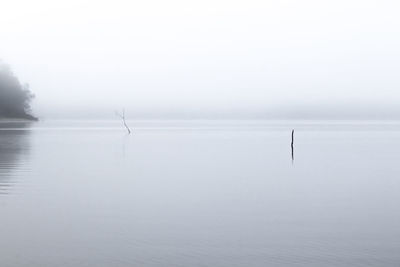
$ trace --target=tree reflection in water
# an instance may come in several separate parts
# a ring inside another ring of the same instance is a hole
[[[30,148],[30,122],[16,122],[0,122],[0,194],[7,194],[12,187],[17,182],[14,178],[17,176],[19,171],[23,171],[26,167],[26,161]]]

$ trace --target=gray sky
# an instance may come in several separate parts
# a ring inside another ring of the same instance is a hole
[[[44,0],[15,0],[3,2],[0,20],[0,58],[10,64],[21,81],[30,83],[32,91],[37,95],[34,106],[36,114],[49,117],[70,114],[112,114],[115,109],[125,107],[129,114],[234,114],[256,114],[260,116],[302,117],[313,116],[330,117],[351,115],[357,117],[390,117],[400,113],[397,104],[400,100],[400,1],[345,0],[325,1],[317,0],[255,1],[215,0],[191,1],[163,0],[130,1],[72,0],[66,1]]]

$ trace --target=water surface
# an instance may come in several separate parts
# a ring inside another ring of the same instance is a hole
[[[400,125],[396,122],[330,122],[210,121],[132,121],[133,134],[127,135],[119,121],[48,121],[30,124],[18,122],[0,124],[0,266],[33,266],[135,266],[148,267],[181,266],[395,266],[400,266],[400,178]],[[294,161],[291,160],[291,129],[295,127]]]

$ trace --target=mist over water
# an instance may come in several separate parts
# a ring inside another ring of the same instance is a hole
[[[21,82],[30,84],[31,91],[36,95],[33,112],[42,118],[110,118],[116,109],[126,108],[128,118],[197,118],[210,119],[221,117],[225,118],[332,119],[400,119],[398,104],[400,100],[398,72],[400,59],[398,30],[400,26],[399,2],[386,0],[341,0],[326,2],[311,0],[263,1],[259,0],[237,1],[218,0],[197,2],[174,0],[167,1],[153,0],[139,2],[122,0],[113,1],[75,0],[54,2],[49,0],[14,0],[7,3],[7,12],[0,17],[2,42],[0,58],[10,65]]]
[[[357,266],[386,267],[400,266],[400,166],[398,153],[400,149],[400,49],[400,2],[389,0],[248,0],[244,1],[224,0],[185,1],[181,0],[112,1],[92,0],[11,0],[1,4],[0,30],[0,267],[110,267],[126,266],[151,267],[262,267],[266,266],[339,267]],[[26,123],[20,119],[36,120],[40,122]]]
[[[338,122],[334,123],[277,121],[127,121],[134,132],[128,136],[120,121],[47,121],[25,126],[0,123],[0,138],[0,212],[2,216],[0,223],[0,256],[2,265],[7,266],[262,266],[393,266],[399,265],[400,211],[398,206],[400,185],[397,153],[400,147],[400,125],[396,122]],[[295,160],[291,162],[291,128],[295,128],[294,150]]]

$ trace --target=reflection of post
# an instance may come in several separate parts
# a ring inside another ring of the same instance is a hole
[[[294,160],[294,129],[292,130],[291,139],[291,149],[292,163]]]

